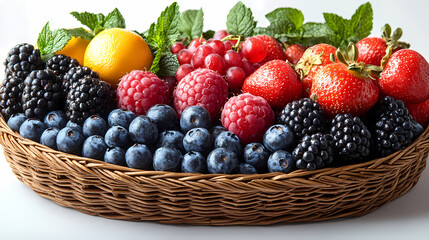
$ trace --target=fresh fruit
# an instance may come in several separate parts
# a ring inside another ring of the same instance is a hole
[[[242,59],[240,55],[236,51],[232,50],[227,50],[224,55],[224,59],[225,61],[226,67],[230,68],[231,67],[235,67],[233,66],[240,67],[242,64]]]
[[[274,120],[274,113],[267,101],[263,98],[247,93],[230,98],[225,105],[221,115],[222,125],[229,131],[237,135],[243,144],[247,144],[251,142],[260,142],[266,130],[270,127]]]
[[[221,126],[215,126],[210,129],[210,133],[212,134],[214,140],[215,139],[216,139],[219,134],[225,131],[227,131],[227,129],[225,127]]]
[[[139,143],[148,145],[152,145],[156,143],[158,139],[158,129],[156,125],[149,117],[141,115],[137,117],[130,123],[129,130],[130,135],[131,139],[134,143]]]
[[[57,77],[53,71],[47,70],[35,70],[29,74],[24,83],[24,89],[22,95],[22,104],[23,110],[26,116],[30,118],[33,117],[41,119],[45,117],[46,113],[50,111],[59,109],[61,105],[63,98],[63,92],[61,82]]]
[[[188,46],[188,51],[189,51],[193,54],[197,48],[201,46],[202,44],[206,42],[207,41],[203,38],[196,38],[195,40],[194,38]]]
[[[282,150],[291,151],[295,145],[295,139],[294,135],[292,131],[288,126],[280,124],[276,124],[276,125],[271,126],[265,133],[263,137],[263,143],[264,145],[269,151],[274,152],[278,150]]]
[[[91,68],[78,66],[72,68],[66,73],[65,73],[63,78],[62,81],[65,97],[67,97],[67,94],[70,90],[75,82],[78,82],[78,80],[83,78],[87,76],[90,77],[95,78],[99,78],[98,73],[95,72],[90,69]]]
[[[48,128],[52,127],[53,128],[61,129],[65,127],[67,122],[67,118],[64,112],[60,110],[56,110],[51,112],[50,112],[45,116],[44,121],[43,121],[46,127]]]
[[[260,96],[267,100],[268,102],[273,108],[278,109],[283,108],[288,103],[298,99],[301,97],[302,89],[301,83],[298,79],[295,71],[291,68],[287,62],[280,60],[273,60],[264,64],[245,80],[242,87],[243,92],[252,94],[256,96]]]
[[[176,42],[172,44],[170,48],[170,50],[172,54],[176,54],[182,50],[182,49],[186,49],[186,45],[184,43],[180,42]]]
[[[159,132],[162,132],[166,130],[172,130],[177,128],[178,127],[178,123],[176,113],[174,109],[171,106],[163,104],[157,104],[149,109],[145,115],[155,123],[157,127]]]
[[[260,62],[266,57],[267,53],[267,48],[263,40],[257,37],[250,37],[245,40],[241,49],[245,58],[250,62],[252,63],[256,63]]]
[[[290,128],[296,138],[299,139],[308,134],[310,135],[319,132],[323,131],[325,122],[325,118],[324,113],[319,104],[308,98],[301,98],[303,99],[293,101],[293,102],[287,104],[280,114],[279,123],[284,124]]]
[[[154,170],[159,171],[164,171],[179,172],[181,168],[181,164],[183,159],[183,155],[181,154],[179,150],[173,148],[165,147],[161,147],[156,150],[153,157],[153,166]]]
[[[402,49],[392,54],[380,75],[379,81],[379,86],[382,93],[386,96],[390,96],[407,104],[412,103],[418,103],[429,99],[429,64],[422,55],[415,51],[410,49]]]
[[[58,128],[49,127],[43,132],[40,138],[40,142],[41,144],[46,146],[55,150],[57,150],[56,139],[59,131]]]
[[[236,154],[235,153],[224,148],[217,148],[210,152],[207,158],[207,167],[209,172],[213,174],[231,174],[237,172],[239,167],[239,161]]]
[[[48,60],[45,64],[45,68],[53,71],[57,76],[60,80],[63,80],[64,75],[72,68],[79,66],[79,64],[77,60],[64,55],[54,55],[52,58],[48,59]]]
[[[100,78],[110,84],[112,88],[116,89],[117,85],[122,77],[126,74],[134,70],[149,70],[153,60],[153,56],[145,40],[135,33],[121,28],[113,28],[104,30],[96,35],[91,41],[87,47],[85,52],[84,61],[84,65],[99,73]]]
[[[56,142],[58,150],[66,153],[78,155],[81,155],[83,142],[84,142],[85,138],[83,134],[79,129],[75,128],[65,127],[59,131],[57,137]]]
[[[135,144],[132,146],[126,151],[125,156],[125,160],[128,167],[133,168],[145,170],[150,170],[152,169],[153,161],[153,157],[151,152],[147,146],[143,144]]]
[[[242,68],[233,66],[235,67],[231,67],[226,71],[225,78],[225,79],[228,84],[229,89],[234,92],[238,92],[241,90],[244,80],[245,82],[246,75],[245,71]]]
[[[124,149],[119,147],[116,147],[112,148],[108,148],[105,153],[104,157],[104,161],[107,163],[123,166],[127,166],[127,164],[125,158],[125,153],[126,153]]]
[[[40,70],[44,68],[43,62],[41,58],[39,49],[35,49],[33,45],[25,43],[21,44],[18,44],[10,50],[6,59],[4,63],[5,67],[5,72],[6,78],[15,77],[19,78],[23,80],[34,70]]]
[[[177,58],[180,65],[187,64],[191,64],[191,61],[193,53],[187,49],[184,49],[178,52],[180,53],[177,54]]]
[[[219,30],[215,32],[213,36],[213,39],[220,40],[228,36],[230,34],[225,30]]]
[[[153,106],[157,104],[168,104],[170,100],[169,97],[169,89],[166,83],[154,74],[146,71],[135,70],[122,77],[117,90],[117,97],[118,107],[125,110],[129,110],[135,113],[137,116],[145,114]]]
[[[192,56],[191,61],[192,66],[196,69],[199,68],[203,68],[205,63],[205,58],[210,54],[216,53],[215,52],[211,46],[207,45],[202,45],[197,48],[196,49]]]
[[[106,83],[97,78],[86,76],[75,82],[68,93],[66,102],[65,106],[66,110],[66,114],[72,122],[82,124],[84,120],[92,115],[97,114],[106,119],[108,113],[114,108],[116,102],[115,99],[114,90]]]
[[[72,36],[71,38],[63,49],[55,53],[58,55],[62,54],[68,56],[72,59],[76,59],[80,65],[84,66],[84,57],[85,51],[90,41],[86,39],[82,39],[81,37],[74,37]]]
[[[75,123],[69,120],[66,125],[66,127],[74,128],[80,130],[82,133],[82,126],[80,125],[81,124]]]
[[[198,106],[188,106],[183,112],[180,118],[180,127],[183,133],[187,133],[190,130],[194,128],[201,128],[210,129],[211,125],[211,118],[209,113],[204,107]]]
[[[236,153],[238,157],[239,156],[241,155],[243,147],[242,146],[240,140],[237,135],[231,132],[227,131],[223,131],[215,138],[214,143],[214,148],[224,148],[231,151]]]
[[[185,151],[183,146],[183,142],[184,134],[178,131],[172,130],[168,130],[161,132],[159,135],[157,146],[158,148],[161,147],[168,147],[177,149],[183,153]]]
[[[293,150],[292,155],[298,169],[314,170],[319,169],[323,167],[328,166],[333,163],[333,151],[331,147],[332,145],[332,136],[328,134],[315,133],[317,134],[308,135],[304,136],[298,146]]]
[[[267,52],[266,57],[260,62],[264,63],[273,60],[286,60],[286,55],[280,43],[274,38],[270,36],[266,35],[258,35],[254,37],[256,37],[262,40],[267,50]]]
[[[294,65],[296,65],[306,50],[306,48],[300,44],[293,44],[287,47],[285,52],[286,58],[287,61]]]
[[[205,173],[207,170],[207,166],[205,157],[201,154],[201,153],[192,151],[187,153],[186,153],[183,158],[181,165],[181,171],[187,173]]]
[[[23,113],[16,113],[18,114],[13,114],[7,121],[7,125],[14,131],[19,132],[20,127],[24,121],[28,119]]]
[[[22,123],[19,129],[19,134],[23,137],[38,142],[40,142],[40,138],[46,127],[43,122],[42,122],[38,119],[33,118],[29,118]]]
[[[407,110],[408,108],[409,113],[412,117],[415,120],[419,123],[425,128],[428,126],[429,120],[429,99],[425,101],[420,103],[412,104],[406,104]]]
[[[210,53],[204,60],[204,67],[208,69],[212,70],[222,75],[224,75],[225,71],[225,63],[223,57],[216,53]]]
[[[189,152],[194,151],[199,152],[205,156],[213,149],[213,144],[214,140],[212,136],[208,130],[204,128],[193,128],[186,133],[183,139],[183,145],[186,152]]]
[[[180,117],[182,113],[187,107],[196,105],[204,107],[209,113],[212,120],[217,119],[220,113],[220,111],[227,99],[228,95],[228,86],[220,74],[208,69],[196,69],[181,80],[177,86],[173,93],[174,100],[174,104],[178,117]]]
[[[82,129],[85,137],[89,137],[94,135],[105,136],[106,133],[108,128],[108,125],[105,120],[101,117],[97,115],[92,115],[84,121]]]
[[[160,79],[166,83],[168,87],[168,95],[171,96],[178,82],[176,78],[173,76],[162,76]]]
[[[129,143],[130,133],[129,135],[128,130],[121,126],[116,125],[109,128],[106,133],[104,137],[106,143],[108,147],[126,147]]]
[[[225,47],[224,43],[222,41],[215,39],[211,39],[207,41],[207,45],[211,46],[215,52],[221,56],[223,56],[224,55],[226,50]]]
[[[243,154],[244,160],[247,163],[253,166],[258,172],[263,173],[267,171],[267,161],[270,155],[270,152],[260,143],[248,143],[244,148]]]
[[[107,146],[102,136],[96,135],[92,135],[85,140],[83,144],[82,151],[82,156],[90,158],[99,160],[103,160],[104,158],[105,153],[107,149]]]
[[[118,109],[114,109],[114,110],[110,112],[107,119],[108,119],[108,122],[109,126],[119,125],[127,129],[128,129],[130,124],[136,117],[134,113],[130,111],[126,110]]]
[[[175,77],[179,83],[184,77],[190,73],[195,70],[193,66],[190,64],[183,64],[177,69]]]
[[[22,92],[24,88],[24,80],[20,78],[10,76],[4,80],[0,86],[0,111],[4,119],[6,120],[14,114],[18,114],[18,113],[22,112],[22,105],[21,100],[22,96]]]
[[[269,173],[270,172],[276,172],[289,173],[295,170],[296,169],[295,165],[295,161],[293,160],[292,155],[288,152],[284,150],[277,150],[269,156],[267,163]]]
[[[258,173],[256,169],[252,165],[245,163],[240,163],[239,167],[238,174],[256,174]]]

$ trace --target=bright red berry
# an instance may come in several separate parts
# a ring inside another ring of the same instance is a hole
[[[176,72],[176,76],[175,74],[177,81],[179,81],[180,82],[186,75],[194,70],[193,66],[190,64],[184,64],[180,66],[179,67]]]
[[[212,53],[215,53],[212,47],[208,45],[200,45],[195,51],[192,57],[191,62],[191,63],[195,69],[204,67],[204,61],[207,56]]]
[[[184,109],[189,106],[198,105],[204,107],[210,114],[213,120],[219,119],[218,118],[220,111],[227,99],[228,95],[228,88],[227,84],[220,74],[208,69],[201,68],[195,70],[184,77],[178,84],[173,93],[174,101],[174,105],[179,118]]]
[[[218,40],[220,40],[224,38],[230,34],[225,30],[219,30],[215,32],[213,36],[213,39]]]
[[[204,61],[204,66],[205,68],[213,70],[222,75],[225,73],[225,63],[223,57],[216,53],[212,53],[207,56]]]
[[[233,91],[234,92],[238,92],[242,89],[241,88],[246,76],[245,72],[242,68],[238,67],[231,67],[226,71],[225,78],[225,79],[228,84],[229,89]]]
[[[364,62],[365,64],[369,64],[377,66],[380,66],[382,58],[386,55],[386,50],[388,46],[387,45],[385,40],[381,38],[377,37],[368,37],[363,39],[356,43],[356,47],[358,48],[359,54],[358,62]]]
[[[185,64],[189,64],[191,63],[192,55],[194,55],[190,51],[186,49],[183,49],[179,51],[177,55],[177,58],[180,65]]]
[[[211,46],[216,53],[222,56],[225,54],[225,47],[224,43],[219,40],[209,40],[208,42],[207,40],[207,45]]]
[[[264,41],[256,37],[251,37],[246,39],[244,43],[243,42],[242,51],[244,56],[248,61],[252,63],[256,63],[261,61],[266,57],[267,53],[267,49],[264,43]]]
[[[177,54],[180,50],[185,49],[186,49],[186,46],[181,42],[175,42],[175,44],[174,42],[170,48],[171,53],[173,54]]]
[[[281,45],[277,40],[270,36],[266,35],[258,35],[257,38],[261,39],[264,43],[267,49],[267,53],[266,57],[262,60],[262,64],[263,63],[273,60],[286,60],[286,56],[282,46]]]
[[[188,47],[188,50],[192,53],[200,46],[205,42],[207,41],[203,38],[197,38],[193,40],[192,40]]]
[[[410,104],[406,104],[406,106],[409,111],[409,112],[413,119],[420,123],[425,129],[428,125],[429,121],[429,99],[421,103]]]
[[[225,51],[231,50],[233,45],[234,44],[230,41],[228,40],[224,42]]]
[[[154,74],[147,71],[135,70],[122,77],[117,89],[117,102],[119,108],[129,110],[133,112],[137,115],[145,115],[148,109],[157,104],[168,104],[170,100],[169,93],[169,88],[166,83]]]
[[[164,76],[161,78],[160,79],[166,83],[169,89],[169,96],[171,96],[173,92],[176,85],[177,85],[177,81],[175,77],[173,76]]]
[[[229,99],[224,106],[221,116],[221,121],[224,127],[238,136],[243,144],[247,144],[253,142],[261,142],[263,136],[266,130],[271,126],[274,121],[274,113],[267,101],[263,98],[248,93],[244,93]]]
[[[227,67],[231,67],[235,66],[240,67],[242,64],[242,60],[241,56],[237,52],[232,50],[227,50],[224,56],[224,59]]]
[[[294,65],[296,65],[304,53],[306,49],[305,47],[299,44],[292,44],[285,50],[286,60],[287,60]]]

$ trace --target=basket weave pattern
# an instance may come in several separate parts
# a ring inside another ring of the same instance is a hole
[[[28,186],[38,194],[55,202],[60,205],[76,209],[84,213],[114,219],[137,221],[153,221],[170,224],[181,223],[201,225],[264,225],[285,222],[319,221],[336,218],[359,216],[370,212],[382,205],[404,194],[416,184],[425,167],[429,152],[429,126],[425,131],[414,143],[405,149],[387,157],[363,163],[336,168],[329,168],[312,171],[299,170],[289,174],[275,173],[242,175],[176,173],[138,170],[109,164],[99,161],[59,152],[22,137],[10,129],[2,118],[0,118],[0,143],[3,147],[5,157],[17,178]]]

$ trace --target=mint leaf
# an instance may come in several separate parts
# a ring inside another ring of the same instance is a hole
[[[202,10],[202,9],[198,10],[188,10],[183,12],[180,17],[179,30],[182,34],[185,37],[189,39],[199,38],[203,32],[203,28],[204,14]]]
[[[335,43],[336,34],[328,27],[326,23],[306,22],[308,23],[303,24],[300,31],[294,31],[288,34],[287,35],[288,39],[288,43],[299,43],[305,46],[311,46],[320,43],[324,43],[331,44]]]
[[[304,21],[304,17],[303,13],[299,10],[294,8],[278,8],[264,16],[271,22],[277,21],[289,23],[293,23],[294,27],[298,29],[301,27]]]
[[[80,13],[75,11],[70,13],[73,16],[80,22],[87,27],[92,31],[93,35],[97,35],[97,34],[105,29],[112,28],[125,28],[125,20],[122,15],[116,7],[115,9],[106,16],[101,13],[96,14],[88,12],[84,12]]]
[[[245,37],[252,36],[253,31],[256,26],[256,21],[254,21],[254,18],[251,10],[244,5],[240,0],[229,12],[227,16],[227,23],[226,21],[227,30],[230,34],[237,35],[244,35]]]
[[[271,35],[272,36],[275,38],[279,38],[286,37],[288,33],[290,33],[295,27],[293,23],[291,22],[286,22],[281,20],[279,21],[272,21],[265,31],[267,31],[267,35]]]
[[[70,13],[73,16],[80,22],[84,25],[87,26],[93,33],[97,26],[100,26],[100,16],[95,15],[97,14],[86,12],[84,12],[80,13],[75,11]]]
[[[170,53],[169,54],[165,54],[161,56],[159,63],[159,70],[157,74],[157,75],[162,76],[175,76],[176,72],[180,65],[178,61],[176,56]]]
[[[208,39],[213,38],[215,31],[211,30],[206,30],[208,31],[203,32],[203,38]]]
[[[373,27],[373,12],[371,4],[368,2],[359,7],[354,14],[351,19],[349,30],[359,39],[365,38],[366,37],[370,34]]]
[[[332,13],[323,13],[326,23],[329,27],[331,29],[336,33],[342,37],[345,38],[347,35],[347,30],[349,22],[349,20],[342,18],[342,17]]]
[[[75,28],[73,29],[64,29],[69,35],[75,37],[79,37],[83,39],[90,40],[95,36],[91,33],[87,31],[83,28]]]
[[[67,32],[66,30],[62,29],[55,30],[53,31],[50,29],[49,22],[47,22],[39,35],[37,41],[37,45],[40,51],[41,57],[42,55],[42,60],[45,61],[54,56],[56,52],[62,50],[71,38],[71,37]]]
[[[113,28],[124,28],[126,27],[125,22],[125,20],[122,15],[116,7],[112,12],[111,12],[105,17],[103,25],[104,29]]]

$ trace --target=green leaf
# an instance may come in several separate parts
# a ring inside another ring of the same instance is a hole
[[[342,18],[342,17],[332,13],[323,13],[326,23],[329,27],[331,29],[336,33],[342,37],[346,37],[348,25],[349,20]]]
[[[157,74],[160,76],[175,76],[176,72],[180,65],[178,61],[176,56],[170,53],[168,54],[166,54],[162,55],[162,56],[159,63],[159,70]]]
[[[90,40],[95,36],[91,33],[87,31],[83,28],[75,28],[73,29],[64,29],[69,35],[75,37],[79,37],[83,39]]]
[[[365,38],[366,37],[370,34],[373,27],[373,12],[371,4],[368,2],[359,7],[354,14],[351,19],[350,24],[349,31],[353,34],[359,39]]]
[[[254,21],[254,18],[251,10],[244,5],[240,0],[229,12],[227,16],[227,23],[226,21],[227,30],[230,34],[237,35],[252,36],[253,31],[256,26],[256,21]]]
[[[49,22],[47,23],[46,23],[38,37],[37,41],[37,45],[40,51],[43,60],[45,61],[52,57],[58,51],[62,50],[71,38],[71,35],[67,33],[67,31],[63,29],[54,30],[54,31],[50,30]]]
[[[264,16],[271,22],[278,21],[288,23],[293,23],[294,27],[298,29],[301,27],[304,21],[304,17],[303,13],[299,10],[294,8],[278,8]]]
[[[157,51],[153,60],[151,67],[149,71],[156,74],[160,69],[160,65],[159,65],[162,55],[163,55],[161,51]]]
[[[291,22],[280,21],[282,20],[278,21],[271,21],[270,25],[267,28],[267,34],[272,36],[275,38],[279,38],[287,36],[287,34],[291,32],[295,27],[293,23]]]
[[[88,27],[93,33],[97,26],[100,26],[100,21],[99,23],[100,16],[97,15],[97,14],[86,12],[84,12],[80,13],[75,11],[70,13],[73,16],[80,22],[84,25]]]
[[[189,39],[192,39],[200,37],[203,32],[203,28],[204,14],[202,10],[202,9],[198,10],[188,10],[183,12],[180,17],[179,30],[181,33]]]
[[[126,27],[125,22],[125,20],[120,12],[116,7],[112,12],[111,12],[105,17],[103,25],[104,29],[113,28],[124,28]]]
[[[215,31],[211,30],[206,30],[208,31],[203,32],[203,38],[208,39],[213,38]]]

